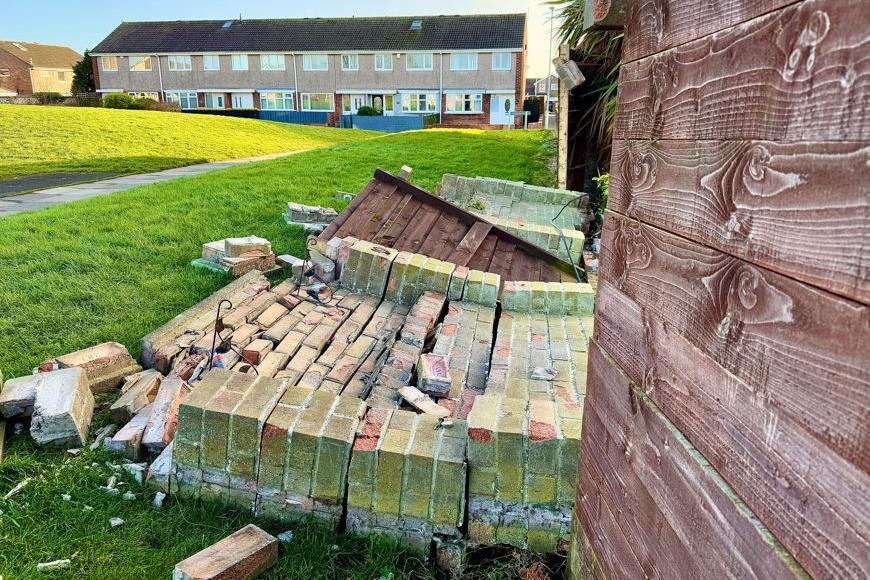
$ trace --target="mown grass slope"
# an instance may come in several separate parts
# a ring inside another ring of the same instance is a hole
[[[99,171],[123,173],[149,172],[198,163],[257,156],[280,152],[305,150],[361,140],[380,135],[372,132],[308,126],[218,116],[149,111],[135,111],[94,108],[59,107],[19,105],[0,105],[0,179],[48,172]]]
[[[253,233],[270,239],[277,253],[303,254],[305,235],[300,228],[289,228],[280,216],[288,201],[342,207],[334,195],[337,190],[359,192],[378,167],[396,173],[404,163],[413,167],[413,181],[430,190],[445,172],[507,178],[542,184],[552,183],[550,136],[542,132],[423,131],[346,144],[276,160],[214,172],[30,213],[0,218],[0,367],[8,377],[22,375],[44,359],[108,340],[123,342],[137,355],[141,337],[228,282],[226,277],[190,267],[190,260],[200,255],[202,242]],[[98,490],[109,475],[104,452],[67,459],[60,453],[35,449],[26,435],[10,438],[6,459],[0,463],[0,498],[19,481],[32,476],[33,482],[18,495],[0,504],[0,577],[17,578],[37,576],[34,564],[78,554],[70,568],[54,575],[81,578],[150,578],[167,576],[175,563],[254,519],[249,514],[210,503],[169,501],[161,511],[151,507],[146,489],[131,485],[138,498],[129,503]],[[339,535],[312,522],[287,526],[258,522],[273,533],[291,527],[297,538],[282,548],[279,564],[268,576],[272,578],[328,578],[431,577],[433,572],[420,557],[380,538]],[[512,576],[525,560],[509,554],[494,572],[492,559],[475,574],[499,577]],[[127,522],[113,530],[107,520],[117,515]]]

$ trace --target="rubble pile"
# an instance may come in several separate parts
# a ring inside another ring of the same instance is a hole
[[[318,234],[324,230],[338,215],[335,209],[329,207],[311,206],[289,202],[284,217],[287,225],[302,226],[306,232]]]
[[[253,236],[237,238],[229,238],[203,244],[202,257],[194,260],[191,265],[204,268],[238,277],[255,270],[262,272],[271,271],[275,266],[276,257],[272,251],[271,243],[267,240]]]

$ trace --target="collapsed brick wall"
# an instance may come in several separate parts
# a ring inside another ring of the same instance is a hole
[[[184,496],[216,496],[271,516],[290,519],[306,512],[348,528],[392,534],[425,549],[432,543],[455,551],[467,538],[476,544],[500,542],[551,552],[566,546],[574,489],[587,336],[576,316],[591,315],[591,290],[585,284],[505,284],[502,302],[516,311],[497,311],[500,277],[409,252],[397,252],[363,241],[337,248],[342,283],[318,305],[304,299],[290,281],[265,290],[252,278],[225,291],[242,299],[222,319],[229,337],[243,353],[260,361],[255,371],[247,360],[226,360],[227,370],[212,369],[181,404],[173,458],[173,491]],[[201,313],[183,315],[149,338],[153,360],[171,367],[185,360],[182,344],[195,351],[210,343],[211,334]],[[415,384],[420,356],[424,351],[445,356],[452,378],[446,393],[432,396],[448,423],[405,405],[399,389]],[[510,521],[498,514],[479,518],[497,534],[475,534],[465,528],[469,481],[479,481],[482,473],[498,475],[490,484],[491,501],[479,500],[490,510],[504,501]],[[510,412],[491,426],[490,447],[475,455],[468,450],[468,421],[483,415],[494,402]],[[517,462],[493,464],[487,453]],[[520,431],[509,432],[512,420],[519,420]]]

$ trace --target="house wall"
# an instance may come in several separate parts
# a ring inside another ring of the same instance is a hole
[[[33,92],[56,92],[65,95],[71,94],[71,89],[73,73],[72,69],[33,67],[30,72],[32,87],[33,85]]]
[[[4,76],[0,76],[0,90],[15,93],[19,95],[31,95],[33,91],[30,75],[29,66],[21,60],[9,54],[4,51],[0,50],[0,69],[8,70],[8,74]]]

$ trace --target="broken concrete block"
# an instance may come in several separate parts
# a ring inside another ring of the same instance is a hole
[[[82,446],[86,442],[94,406],[94,399],[88,385],[84,370],[80,368],[69,368],[38,375],[40,380],[36,383],[36,394],[30,431],[33,438],[40,445],[49,444],[57,446]]]
[[[162,374],[154,370],[149,370],[137,374],[135,379],[125,384],[122,395],[110,406],[110,417],[113,423],[122,424],[128,421],[144,407],[153,402],[163,378]]]
[[[426,414],[439,418],[445,418],[449,416],[449,411],[445,408],[438,405],[418,389],[410,386],[399,389],[399,393],[410,405]]]
[[[430,395],[438,397],[446,396],[450,390],[452,381],[449,369],[449,362],[445,355],[431,353],[421,354],[418,364],[418,386],[419,390]]]
[[[153,405],[149,404],[139,410],[133,418],[125,425],[110,439],[104,440],[104,446],[108,449],[122,453],[130,459],[135,461],[140,457],[142,437],[148,424]]]
[[[172,441],[177,426],[179,405],[183,399],[190,391],[189,386],[181,378],[170,376],[163,380],[154,401],[148,423],[142,438],[142,444],[151,452],[160,452]]]
[[[278,540],[255,525],[251,524],[177,564],[172,575],[173,580],[191,580],[224,578],[247,579],[256,577],[274,564],[278,556]]]
[[[60,369],[78,367],[84,369],[92,393],[96,394],[107,392],[120,386],[126,376],[139,372],[143,368],[131,357],[125,346],[115,342],[108,342],[75,352],[56,358]]]
[[[236,238],[228,238],[224,240],[226,257],[231,258],[243,257],[253,252],[261,252],[265,255],[272,254],[272,249],[271,244],[268,240],[254,236]]]
[[[5,382],[0,391],[0,418],[6,419],[31,415],[36,395],[36,385],[41,380],[39,374],[11,379]]]

